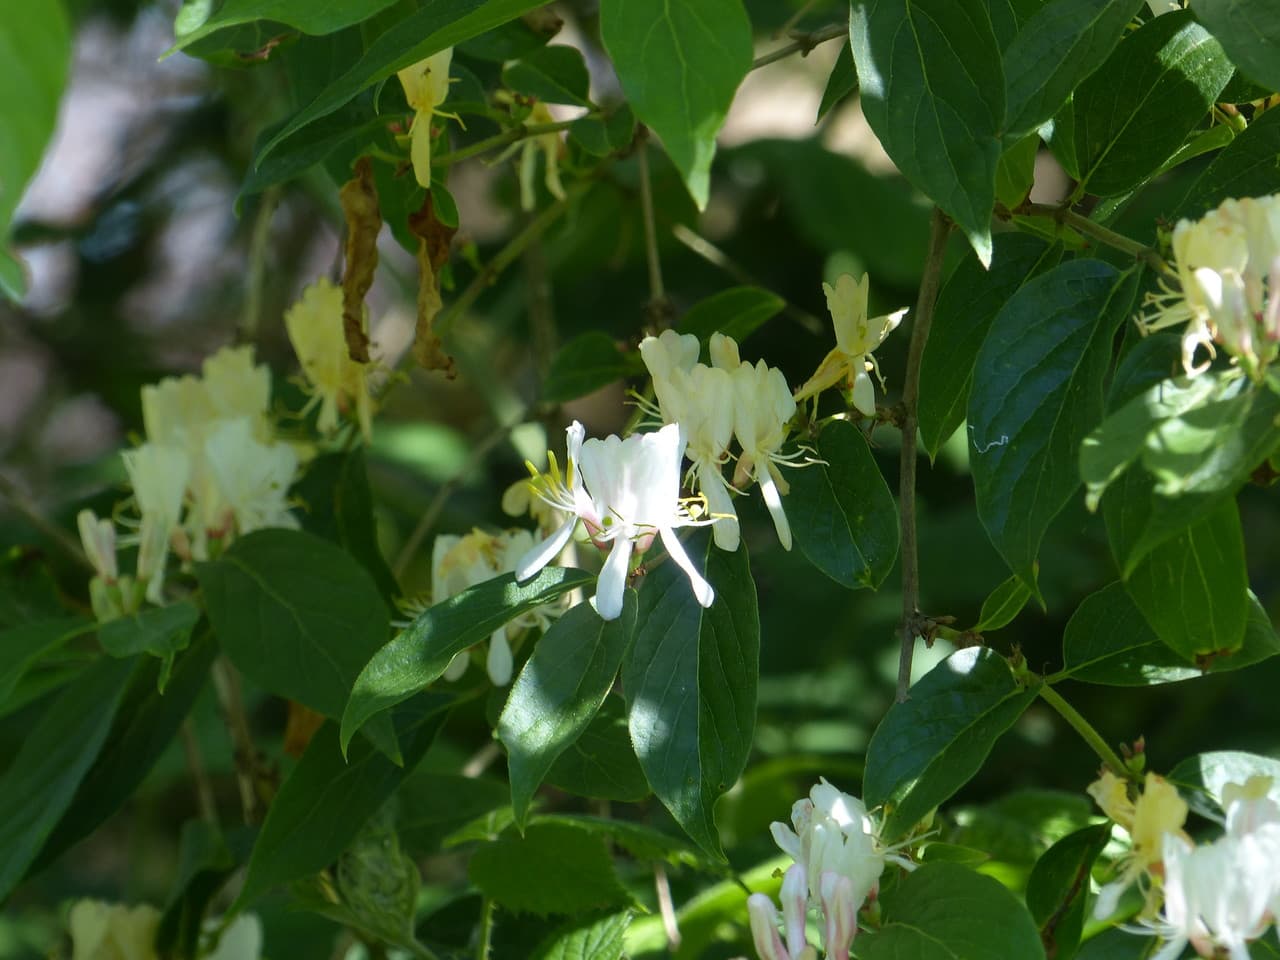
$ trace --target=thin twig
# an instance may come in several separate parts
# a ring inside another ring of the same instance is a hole
[[[918,546],[916,536],[915,493],[917,456],[918,396],[921,363],[935,307],[950,224],[940,209],[935,207],[932,215],[929,246],[916,307],[912,315],[913,326],[903,386],[903,416],[899,500],[901,530],[902,604],[901,645],[896,700],[902,702],[907,700],[915,642],[918,634],[919,594]]]
[[[522,415],[513,422],[500,424],[473,446],[467,459],[457,472],[441,485],[398,554],[393,565],[393,572],[398,581],[409,564],[434,526],[448,501],[470,474],[480,467],[490,452],[509,435],[514,428],[524,419]]]
[[[637,155],[639,167],[639,180],[650,298],[646,311],[652,325],[659,331],[671,325],[673,310],[665,292],[659,254],[648,158],[648,136],[641,136],[639,140]]]
[[[820,44],[842,36],[848,37],[849,27],[847,22],[831,24],[806,33],[794,33],[792,42],[776,50],[756,58],[752,63],[751,70],[755,70],[797,53],[806,55]]]
[[[212,667],[211,674],[215,689],[233,745],[235,766],[244,820],[248,824],[256,823],[258,803],[256,781],[258,760],[243,701],[238,674],[235,669],[225,657],[217,657]]]
[[[215,799],[203,760],[203,756],[196,738],[189,716],[183,722],[179,729],[188,768],[194,782],[198,809],[201,819],[208,823],[216,826],[218,822]]]
[[[569,128],[580,119],[594,118],[601,115],[594,113],[589,113],[571,120],[567,120],[536,124],[520,123],[500,133],[459,149],[433,157],[431,163],[432,167],[444,167],[497,148],[509,145],[530,137],[559,132]]]
[[[668,943],[668,948],[673,953],[679,949],[682,939],[671,893],[669,881],[663,864],[655,863],[653,867],[655,888],[659,908],[664,930]]]
[[[257,339],[262,313],[263,292],[266,273],[266,260],[269,247],[271,223],[281,195],[281,187],[277,184],[267,189],[262,195],[255,218],[248,255],[248,271],[246,281],[246,302],[241,328],[241,337],[245,342],[252,343]]]
[[[10,502],[11,506],[38,532],[47,538],[77,564],[92,572],[96,572],[77,540],[59,526],[46,518],[41,511],[38,505],[21,487],[0,471],[0,495]]]
[[[1170,269],[1157,251],[1135,240],[1097,223],[1067,207],[1033,203],[1027,203],[1014,212],[1048,217],[1104,244],[1141,260],[1158,271],[1166,272]]]

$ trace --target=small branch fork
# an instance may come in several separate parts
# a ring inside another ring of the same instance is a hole
[[[830,40],[848,36],[849,26],[846,21],[827,25],[809,32],[791,32],[792,42],[778,49],[762,55],[753,61],[751,69],[755,70],[797,53],[805,56],[817,46]]]

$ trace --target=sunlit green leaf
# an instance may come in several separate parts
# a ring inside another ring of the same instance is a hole
[[[1092,865],[1110,839],[1111,824],[1086,827],[1059,840],[1036,862],[1028,880],[1026,899],[1032,917],[1040,931],[1041,940],[1056,957],[1071,957],[1079,943],[1086,919],[1086,908],[1089,898]]]

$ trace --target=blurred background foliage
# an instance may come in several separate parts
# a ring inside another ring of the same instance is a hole
[[[55,140],[15,219],[15,242],[32,275],[24,303],[0,303],[0,625],[17,621],[16,610],[70,601],[87,607],[85,579],[44,524],[69,531],[81,506],[109,511],[124,479],[118,449],[141,430],[140,386],[191,369],[222,344],[251,341],[276,374],[275,394],[297,409],[296,366],[280,317],[305,284],[336,269],[342,225],[336,187],[347,175],[341,164],[239,199],[257,137],[296,103],[307,78],[290,69],[290,47],[215,66],[182,54],[158,60],[172,41],[173,3],[76,0],[74,62]],[[776,365],[800,384],[832,344],[820,283],[846,271],[871,273],[873,314],[913,303],[927,240],[928,204],[891,169],[851,97],[814,122],[839,42],[755,70],[739,92],[721,140],[708,208],[699,216],[665,155],[650,151],[664,280],[677,315],[724,288],[750,282],[783,297],[787,307],[743,344],[743,356]],[[450,493],[432,533],[506,525],[499,497],[575,416],[595,435],[618,429],[630,417],[621,382],[560,409],[531,406],[554,349],[582,331],[602,331],[631,350],[646,330],[647,285],[635,155],[621,157],[446,333],[461,375],[416,372],[392,388],[367,457],[384,555],[394,558],[443,487]],[[844,590],[780,547],[758,502],[741,505],[760,601],[762,632],[760,711],[753,759],[743,780],[722,802],[719,819],[734,868],[748,871],[776,854],[767,829],[820,774],[856,794],[868,736],[893,699],[899,607],[893,574],[879,592]],[[198,813],[183,743],[175,742],[122,812],[16,892],[0,916],[0,958],[38,956],[59,948],[66,902],[82,896],[164,903],[178,866],[181,825]],[[1016,884],[1048,842],[1091,813],[1082,793],[1098,762],[1054,714],[1034,703],[949,810],[942,837],[997,852],[989,869]],[[1194,751],[1237,748],[1272,755],[1280,746],[1280,657],[1249,670],[1123,692],[1071,683],[1065,693],[1113,743],[1145,736],[1152,769],[1162,770]],[[424,864],[424,897],[434,898],[433,941],[466,940],[478,908],[478,894],[455,895],[466,866],[441,840],[506,797],[488,730],[502,693],[456,712],[399,799],[403,842]],[[971,627],[986,596],[1009,575],[978,522],[960,433],[918,474],[922,609]],[[1041,551],[1040,583],[1048,610],[1031,606],[987,640],[1003,652],[1020,647],[1034,670],[1057,668],[1065,620],[1084,596],[1115,578],[1101,522],[1077,498],[1056,521]],[[471,160],[449,170],[461,226],[448,279],[454,296],[530,217],[519,209],[515,163]],[[394,361],[411,337],[416,276],[412,257],[387,230],[371,305],[374,341]],[[1280,599],[1280,516],[1256,489],[1240,498],[1252,584],[1274,621]],[[337,925],[286,909],[281,896],[262,905],[268,956],[334,956],[349,948]],[[187,748],[202,756],[221,808],[236,808],[231,745],[209,690],[192,713]],[[565,0],[551,7],[564,22],[558,39],[585,52],[598,102],[616,97],[591,0]],[[13,756],[44,696],[66,678],[78,654],[72,643],[62,663],[46,663],[0,720],[0,766]],[[840,3],[749,2],[758,54],[779,45],[778,30],[840,20]],[[1194,161],[1142,193],[1115,226],[1147,241],[1201,165]],[[714,909],[701,927],[696,903],[686,908],[682,956],[731,956],[749,950],[742,927],[725,932]],[[282,757],[286,704],[248,689],[254,734],[271,757]],[[521,956],[555,924],[512,914],[496,926],[495,955]],[[704,875],[677,864],[668,868],[676,905],[711,895]],[[900,385],[907,339],[891,337],[878,354],[892,401]],[[457,50],[455,63],[483,79],[497,75],[493,54],[478,42]],[[401,584],[408,596],[428,589],[430,542],[411,554]],[[883,470],[895,488],[897,433],[883,425],[871,437]],[[1060,199],[1064,181],[1046,154],[1038,164],[1036,200]],[[638,901],[654,906],[653,877],[640,867],[624,878]],[[609,805],[551,793],[549,811],[596,812]],[[494,133],[478,120],[450,130],[454,150]],[[652,797],[629,809],[640,820],[669,828],[667,814]],[[943,643],[917,658],[917,676],[945,654]],[[983,817],[989,804],[1003,805],[1004,819]],[[528,409],[530,425],[506,431]],[[948,262],[964,253],[957,235]]]

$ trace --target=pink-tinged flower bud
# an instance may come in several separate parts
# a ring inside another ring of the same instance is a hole
[[[795,864],[785,872],[780,894],[787,948],[792,957],[797,957],[806,946],[806,935],[805,931],[807,910],[808,888],[806,872],[802,865]]]
[[[118,576],[116,557],[116,539],[114,527],[110,520],[99,519],[93,511],[86,509],[80,511],[77,517],[77,524],[85,555],[95,571],[105,584],[113,584]]]
[[[783,943],[777,928],[778,912],[772,900],[765,894],[756,893],[749,896],[747,903],[749,919],[754,943],[760,960],[793,960]]]
[[[857,912],[859,905],[855,900],[851,882],[847,877],[828,871],[823,873],[820,881],[821,899],[825,922],[825,947],[828,960],[848,960],[850,948],[857,931]]]

